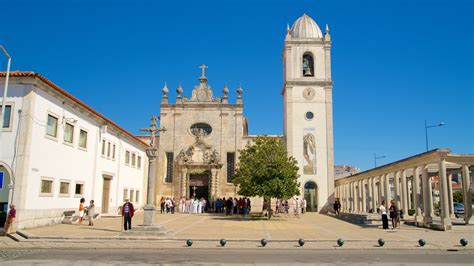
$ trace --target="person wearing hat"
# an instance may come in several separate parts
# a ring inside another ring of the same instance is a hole
[[[124,222],[124,230],[131,230],[131,225],[132,219],[134,215],[134,207],[132,203],[130,202],[128,198],[125,201],[125,202],[122,207],[122,214]]]
[[[16,212],[15,205],[10,205],[10,210],[8,213],[4,228],[5,236],[11,233],[12,233],[12,227],[14,221],[16,217]]]

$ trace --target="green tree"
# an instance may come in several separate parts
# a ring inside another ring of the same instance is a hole
[[[296,159],[289,157],[284,146],[282,144],[280,139],[266,136],[258,136],[255,140],[253,145],[248,145],[241,151],[237,168],[233,181],[236,186],[239,186],[239,194],[245,196],[251,197],[256,196],[263,197],[265,203],[263,207],[264,209],[270,210],[270,206],[271,198],[287,198],[300,194],[298,178],[298,168]],[[271,217],[271,210],[268,216]]]
[[[455,191],[453,194],[453,200],[454,202],[458,202],[462,203],[463,201],[463,195],[462,191]]]

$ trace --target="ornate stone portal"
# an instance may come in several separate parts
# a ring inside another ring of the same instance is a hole
[[[176,157],[176,164],[179,170],[178,169],[180,184],[180,197],[204,197],[209,200],[213,200],[220,195],[217,195],[219,184],[219,175],[222,165],[220,162],[220,156],[217,150],[203,140],[204,133],[203,130],[199,130],[196,134],[195,142],[185,150],[183,148]],[[200,193],[196,194],[196,188],[201,188]],[[207,190],[209,194],[207,197],[205,195]]]

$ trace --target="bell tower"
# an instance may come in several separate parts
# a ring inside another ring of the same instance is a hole
[[[298,160],[301,188],[301,197],[305,197],[309,211],[324,211],[332,200],[334,189],[334,165],[332,95],[331,62],[330,54],[331,48],[331,40],[328,25],[326,27],[324,36],[315,21],[306,14],[296,20],[291,28],[287,27],[287,31],[283,51],[283,78],[284,82],[282,91],[284,112],[284,132],[288,154]]]

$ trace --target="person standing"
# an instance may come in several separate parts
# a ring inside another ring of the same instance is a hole
[[[175,198],[171,198],[171,214],[174,214],[175,210],[176,202]]]
[[[162,195],[160,202],[160,207],[161,215],[165,210],[165,199]]]
[[[90,204],[87,208],[88,212],[87,210],[87,214],[89,221],[89,226],[93,226],[94,224],[95,209],[94,200],[90,200]]]
[[[85,202],[85,198],[81,198],[80,200],[79,211],[79,220],[78,224],[81,225],[82,225],[83,220],[84,218],[85,212],[85,208],[84,204]]]
[[[335,215],[339,215],[340,213],[340,203],[338,198],[336,198],[334,204],[333,209],[334,207]]]
[[[391,204],[391,205],[389,209],[389,215],[392,221],[392,229],[398,228],[397,227],[398,215],[398,211],[395,203],[392,199]]]
[[[305,213],[307,209],[307,202],[305,198],[303,198],[303,213]]]
[[[4,234],[5,236],[12,233],[13,224],[16,217],[16,212],[15,205],[10,205],[10,209],[8,213],[4,228]]]
[[[379,208],[380,210],[381,216],[382,214],[382,219],[383,229],[388,229],[388,224],[387,211],[385,205],[385,201],[382,201],[382,202]]]
[[[128,198],[125,201],[125,202],[122,207],[122,215],[124,219],[124,230],[131,230],[132,219],[134,215],[134,207],[132,203],[130,202]]]
[[[247,198],[247,215],[249,215],[251,211],[251,202],[250,198]]]
[[[180,200],[180,211],[181,213],[185,213],[186,200],[185,197],[182,197]]]

